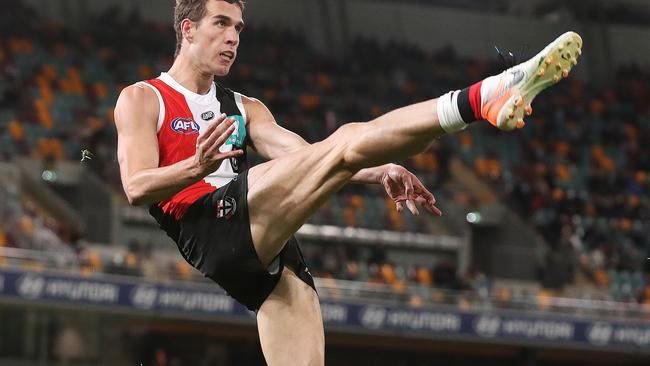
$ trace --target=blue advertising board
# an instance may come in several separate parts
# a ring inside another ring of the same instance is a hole
[[[350,303],[325,300],[321,303],[323,318],[328,329],[342,329],[367,333],[372,332],[408,337],[427,337],[431,338],[494,342],[517,345],[523,344],[586,348],[605,348],[613,350],[650,354],[650,321],[627,322],[596,319],[575,319],[548,313],[517,313],[502,311],[479,313],[456,309],[444,310],[403,307],[363,303]],[[136,281],[116,276],[86,277],[37,272],[0,271],[0,297],[11,298],[23,301],[32,301],[36,304],[49,303],[130,311],[137,311],[155,314],[162,313],[180,317],[212,317],[237,321],[253,321],[253,314],[226,294],[216,286],[189,283],[185,284],[163,284],[146,281]]]

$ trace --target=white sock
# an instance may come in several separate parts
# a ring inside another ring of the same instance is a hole
[[[468,125],[463,120],[459,111],[457,99],[460,91],[458,90],[449,92],[441,96],[437,100],[437,113],[440,125],[446,133],[451,133],[465,129]]]

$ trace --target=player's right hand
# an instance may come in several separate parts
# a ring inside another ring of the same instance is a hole
[[[240,149],[234,149],[231,151],[221,152],[220,148],[235,130],[235,124],[236,120],[231,118],[227,118],[226,114],[221,114],[213,123],[208,126],[204,133],[199,136],[197,140],[194,160],[196,167],[201,171],[202,175],[206,175],[212,172],[218,168],[223,160],[243,155],[244,151]]]

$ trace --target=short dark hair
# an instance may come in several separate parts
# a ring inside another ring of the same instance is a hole
[[[183,37],[181,29],[181,24],[184,19],[188,19],[194,22],[200,21],[206,15],[206,5],[209,0],[176,0],[176,4],[174,14],[174,27],[176,35],[176,48],[174,56],[175,58],[179,53],[181,48]],[[229,3],[238,5],[244,11],[244,0],[221,0]]]

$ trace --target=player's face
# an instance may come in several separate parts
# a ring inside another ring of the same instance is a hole
[[[242,12],[238,5],[229,3],[225,1],[217,1],[213,0],[206,3],[206,14],[195,30],[192,45],[194,50],[193,54],[202,71],[210,73],[214,75],[221,76],[227,75],[237,55],[237,48],[239,44],[239,35],[244,26],[242,18]]]

